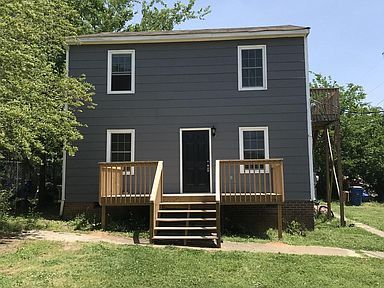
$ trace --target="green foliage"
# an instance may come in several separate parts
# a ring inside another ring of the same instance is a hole
[[[77,150],[73,143],[82,138],[78,128],[83,125],[76,120],[74,112],[86,105],[92,106],[92,86],[83,79],[67,78],[62,59],[65,52],[64,42],[65,36],[76,34],[76,27],[72,25],[77,15],[75,11],[68,6],[63,1],[39,0],[6,1],[0,0],[0,14],[2,18],[0,25],[0,129],[1,136],[0,150],[3,155],[10,155],[14,158],[27,158],[39,163],[43,157],[55,157],[60,154],[63,144],[71,155]],[[63,108],[68,104],[68,110]]]
[[[306,230],[301,223],[298,222],[294,220],[287,224],[286,230],[285,228],[286,233],[293,235],[306,236]]]
[[[380,113],[381,107],[376,107],[366,102],[366,94],[362,86],[350,83],[346,85],[341,85],[329,77],[325,77],[316,73],[311,85],[313,87],[336,87],[340,89],[341,119],[342,163],[343,164],[344,174],[354,178],[361,177],[376,189],[376,191],[384,193],[384,114]],[[324,154],[321,147],[316,147],[317,151],[315,160],[316,170],[320,169],[324,162],[322,158]]]
[[[67,0],[68,4],[80,14],[75,26],[79,27],[79,34],[87,34],[105,32],[136,31],[149,31],[172,30],[177,25],[192,19],[203,19],[210,11],[210,6],[195,10],[195,0],[187,0],[186,3],[180,0],[175,1],[170,6],[166,1],[158,0],[95,0],[91,1],[87,0]],[[138,17],[138,23],[135,22]]]
[[[170,8],[165,1],[159,0],[152,0],[148,1],[142,0],[144,1],[140,1],[142,6],[141,11],[141,22],[137,24],[130,25],[128,30],[139,31],[150,31],[173,30],[174,26],[182,23],[188,20],[193,19],[203,19],[210,11],[210,7],[201,8],[195,12],[194,8],[196,0],[188,0],[188,4],[185,4],[181,1],[176,1]]]
[[[94,33],[106,31],[116,31],[171,30],[176,25],[190,19],[202,19],[209,11],[209,7],[195,10],[195,0],[188,0],[186,4],[178,0],[170,8],[166,2],[158,0],[147,1],[125,0],[97,0],[93,1],[73,0],[30,0],[12,1],[0,0],[0,135],[0,156],[16,159],[29,159],[36,163],[40,163],[47,159],[60,159],[63,144],[71,156],[76,152],[75,142],[82,139],[79,129],[82,125],[75,116],[75,112],[80,112],[83,107],[93,108],[92,98],[93,88],[83,77],[79,79],[67,77],[64,65],[65,53],[64,38],[82,33]],[[134,23],[136,15],[139,19],[139,23]]]
[[[124,30],[127,22],[132,20],[134,16],[134,4],[137,1],[129,0],[67,0],[68,4],[79,13],[79,17],[76,22],[76,25],[79,29],[78,34],[87,34],[105,32],[118,32]]]
[[[100,223],[97,221],[95,216],[91,219],[84,214],[86,213],[82,213],[82,214],[77,215],[74,219],[70,221],[70,223],[74,228],[74,230],[91,231],[97,228],[98,227],[100,227]]]
[[[10,199],[10,195],[9,191],[0,189],[0,219],[4,219],[8,214],[11,209]]]

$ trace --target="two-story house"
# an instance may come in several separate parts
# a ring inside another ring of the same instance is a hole
[[[78,115],[80,121],[88,125],[81,129],[85,139],[78,143],[79,150],[75,157],[69,157],[64,163],[63,208],[67,216],[90,209],[99,209],[101,204],[103,226],[107,212],[112,212],[111,206],[143,206],[150,215],[151,240],[183,240],[207,239],[220,241],[220,227],[231,226],[246,230],[257,230],[275,226],[281,231],[283,218],[286,223],[294,219],[301,222],[308,228],[313,227],[313,195],[312,148],[308,77],[307,39],[309,27],[285,26],[175,31],[103,33],[68,39],[68,66],[70,76],[86,75],[87,81],[95,86],[94,102],[98,104],[95,110],[88,110]]]

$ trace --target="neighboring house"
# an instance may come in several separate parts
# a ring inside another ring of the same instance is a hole
[[[69,75],[74,76],[86,75],[87,81],[95,86],[94,102],[98,104],[95,110],[86,110],[78,115],[80,121],[88,125],[81,129],[85,139],[78,143],[79,150],[75,157],[68,157],[66,164],[64,215],[72,215],[88,209],[97,209],[101,203],[104,217],[106,206],[122,206],[139,205],[151,207],[150,222],[153,239],[220,239],[220,227],[237,227],[239,232],[282,225],[277,221],[282,212],[286,223],[296,219],[309,228],[313,228],[313,196],[312,148],[307,59],[307,39],[309,27],[290,26],[150,32],[103,33],[68,39]],[[201,231],[211,230],[208,234],[202,235]]]

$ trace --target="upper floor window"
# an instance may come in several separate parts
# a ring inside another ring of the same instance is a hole
[[[246,90],[263,90],[267,89],[267,74],[266,51],[266,45],[252,45],[250,46],[238,46],[238,87],[239,91]]]
[[[107,92],[109,94],[114,94],[135,93],[135,50],[110,50],[108,51]]]

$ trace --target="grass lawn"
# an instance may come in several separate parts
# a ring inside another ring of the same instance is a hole
[[[376,228],[380,230],[384,231],[384,203],[370,202],[365,202],[360,206],[345,206],[345,214],[348,219],[357,221],[368,225]],[[333,204],[333,210],[339,214],[339,206],[335,201]]]
[[[0,287],[186,287],[350,287],[384,287],[384,281],[383,260],[370,258],[328,257],[248,253],[242,252],[211,252],[171,248],[157,248],[138,246],[118,246],[103,244],[64,244],[45,241],[28,241],[15,248],[0,252]]]
[[[334,221],[328,222],[316,221],[316,223],[314,231],[306,231],[306,236],[294,235],[283,233],[283,242],[294,245],[311,245],[326,246],[346,248],[357,250],[369,250],[384,251],[384,238],[377,236],[357,227],[339,227],[339,223],[337,219],[332,220]],[[267,239],[263,239],[254,237],[247,237],[225,236],[223,238],[228,241],[264,242],[273,241],[277,241],[277,233],[274,229],[267,232]]]
[[[358,227],[338,227],[338,222],[336,219],[331,222],[326,222],[316,221],[315,230],[306,232],[306,236],[294,235],[283,233],[283,242],[294,245],[311,245],[328,246],[346,248],[357,250],[363,250],[384,251],[384,239],[370,233]],[[80,217],[71,221],[50,220],[34,215],[26,217],[16,217],[10,216],[0,222],[0,235],[17,233],[23,230],[28,230],[35,229],[67,232],[86,233],[91,228],[88,222],[84,223],[85,219]],[[248,242],[257,242],[264,243],[272,241],[277,241],[277,230],[270,230],[264,238],[251,237],[242,235],[240,236],[224,236],[223,241]],[[129,237],[133,237],[133,231],[128,231],[120,232],[122,227],[112,225],[110,233],[118,236]],[[140,237],[145,238],[149,237],[148,231],[140,231]]]
[[[92,232],[94,230],[100,230],[100,225],[94,221],[91,221],[83,216],[79,216],[72,220],[68,221],[47,219],[37,214],[31,214],[33,215],[19,216],[7,216],[3,218],[0,218],[0,237],[5,236],[6,237],[16,235],[23,231],[34,230],[43,230],[65,232],[88,233]],[[139,233],[140,238],[149,238],[149,232],[141,230],[137,231],[128,230],[127,227],[119,223],[115,222],[110,224],[108,231],[111,235],[126,237],[133,237],[134,233]]]
[[[3,218],[0,218],[0,234],[7,234],[18,233],[24,230],[48,230],[53,231],[72,232],[75,230],[75,226],[73,222],[69,221],[54,220],[48,219],[34,215],[27,216],[7,216]]]

